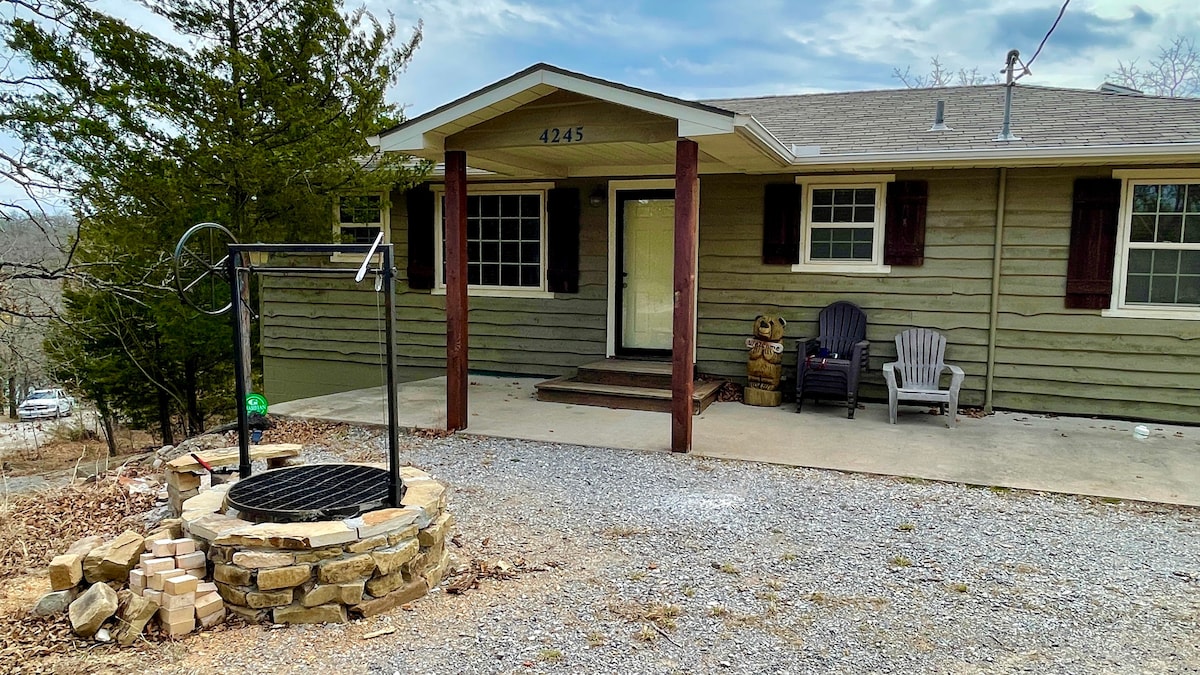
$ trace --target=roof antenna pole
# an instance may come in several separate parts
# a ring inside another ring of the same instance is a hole
[[[1011,112],[1013,89],[1019,76],[1015,75],[1016,67],[1019,57],[1019,50],[1011,49],[1006,56],[1006,66],[1001,72],[1006,73],[1006,83],[1005,104],[1002,131],[994,140],[999,141],[1011,141],[1022,140],[1017,136],[1011,133]],[[1028,73],[1028,69],[1023,67],[1023,75]]]

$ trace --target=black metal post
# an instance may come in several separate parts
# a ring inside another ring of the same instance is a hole
[[[391,507],[400,507],[404,489],[400,473],[398,438],[398,403],[396,387],[395,334],[395,295],[393,257],[393,245],[389,244],[382,247],[382,260],[381,268],[382,282],[386,290],[385,297],[386,308],[385,312],[386,322],[386,376],[388,419],[388,451],[389,499]]]
[[[241,272],[242,253],[231,248],[227,263],[231,289],[231,312],[236,349],[235,358],[235,394],[237,411],[239,458],[239,478],[248,478],[252,471],[249,444],[248,414],[246,409],[247,383],[249,377],[250,355],[247,349],[249,333],[248,308],[244,305],[242,293],[243,283]]]

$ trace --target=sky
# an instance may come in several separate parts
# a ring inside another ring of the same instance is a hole
[[[950,70],[977,68],[988,75],[1001,69],[1007,50],[1016,48],[1027,61],[1059,12],[1061,0],[464,0],[365,0],[366,9],[382,19],[391,15],[402,33],[423,21],[424,41],[389,96],[412,118],[539,62],[678,97],[696,99],[902,87],[892,73],[897,68],[925,74],[934,55]],[[1151,59],[1170,38],[1183,34],[1200,42],[1200,3],[1195,0],[1073,0],[1023,83],[1095,89],[1122,62]],[[96,0],[96,7],[162,36],[170,27],[133,0]],[[358,0],[347,0],[347,10],[359,6]]]

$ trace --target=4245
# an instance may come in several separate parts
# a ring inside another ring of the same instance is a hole
[[[551,144],[581,142],[584,138],[584,126],[576,126],[563,129],[559,128],[547,128],[543,130],[538,138],[543,144]]]

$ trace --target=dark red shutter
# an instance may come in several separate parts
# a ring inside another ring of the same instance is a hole
[[[927,202],[928,198],[928,181],[896,181],[887,184],[887,195],[883,261],[886,265],[909,266],[923,266],[924,256]]]
[[[1102,178],[1080,178],[1075,181],[1066,286],[1065,307],[1076,309],[1104,309],[1110,308],[1122,180]]]
[[[802,186],[794,183],[785,184],[767,184],[764,191],[762,262],[769,265],[790,265],[800,263],[799,248],[800,243]]]
[[[558,293],[578,293],[579,287],[580,190],[576,188],[556,188],[548,191],[547,196],[547,281],[548,290]]]
[[[422,290],[432,289],[435,284],[435,251],[434,194],[426,184],[410,188],[407,193],[408,243],[408,263],[407,268],[408,284],[410,288]]]

